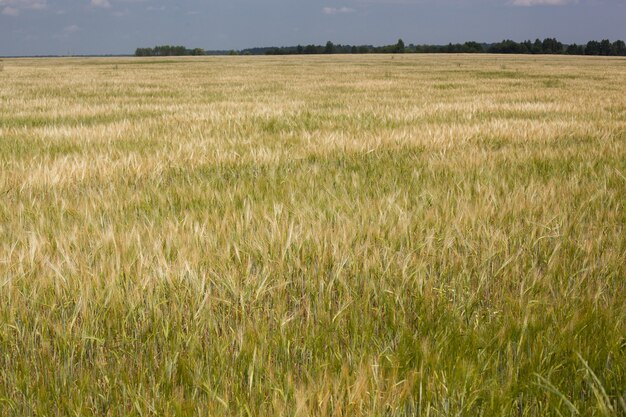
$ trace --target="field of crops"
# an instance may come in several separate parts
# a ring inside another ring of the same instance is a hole
[[[625,416],[626,408],[626,59],[599,58],[431,55],[62,59],[5,59],[0,70],[0,416]]]

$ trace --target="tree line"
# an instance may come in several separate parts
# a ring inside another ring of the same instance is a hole
[[[542,41],[538,39],[533,42],[529,41],[530,40],[519,43],[510,40],[506,40],[490,46],[487,52],[498,53],[537,54],[557,54],[580,55],[611,56],[626,56],[626,43],[620,39],[613,42],[607,39],[600,41],[591,40],[585,45],[572,44],[566,45],[553,38],[547,38]]]
[[[343,54],[368,53],[486,53],[509,54],[557,54],[580,55],[626,56],[626,43],[621,40],[611,41],[607,39],[600,41],[593,40],[584,45],[572,44],[566,45],[553,38],[547,38],[543,40],[516,42],[512,40],[504,40],[500,42],[490,44],[471,41],[462,43],[442,45],[414,44],[406,45],[400,38],[396,44],[380,46],[362,45],[336,45],[329,41],[324,45],[313,45],[289,47],[254,48],[240,51],[245,54],[263,54],[272,55],[295,54],[330,54],[339,53]]]
[[[137,48],[135,52],[135,56],[188,56],[205,55],[205,52],[202,48],[188,49],[184,46],[163,45],[161,46],[156,46],[153,48]]]
[[[325,45],[303,45],[280,47],[249,48],[237,51],[206,51],[200,48],[188,49],[183,46],[157,46],[153,48],[138,48],[135,53],[136,56],[173,56],[196,55],[279,55],[334,54],[400,53],[485,53],[508,54],[557,54],[607,56],[626,56],[626,43],[622,40],[611,41],[607,39],[599,41],[592,40],[583,45],[573,44],[564,44],[553,38],[547,38],[543,40],[537,39],[534,42],[530,40],[519,42],[507,39],[497,43],[480,43],[472,41],[469,42],[443,45],[413,44],[406,45],[401,38],[396,44],[379,46],[365,45],[349,45],[335,44],[329,40]]]

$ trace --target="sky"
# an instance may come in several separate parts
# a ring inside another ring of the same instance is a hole
[[[592,39],[626,39],[626,0],[228,0],[0,0],[0,56],[87,54],[132,54],[136,48],[167,44],[174,44],[210,50],[239,49],[258,46],[286,46],[311,43],[324,44],[329,40],[343,44],[393,44],[401,37],[406,44],[443,44],[469,41],[490,42],[511,39],[518,41],[537,38],[554,37],[565,43],[584,43]]]

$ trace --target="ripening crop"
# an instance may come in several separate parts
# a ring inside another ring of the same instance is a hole
[[[413,54],[356,56],[37,59],[4,59],[0,73],[0,416],[523,416],[626,416],[626,60],[614,58]]]

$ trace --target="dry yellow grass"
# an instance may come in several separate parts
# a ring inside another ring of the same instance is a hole
[[[382,55],[376,56],[175,58],[169,59],[8,59],[0,75],[0,415],[99,415],[469,416],[626,415],[626,60],[572,57]]]

